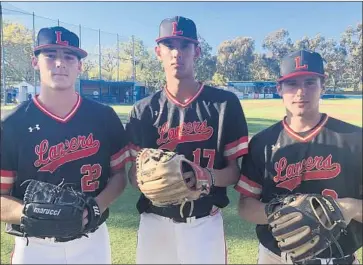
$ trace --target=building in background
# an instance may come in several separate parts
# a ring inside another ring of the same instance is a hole
[[[134,82],[124,81],[116,81],[94,80],[84,80],[80,79],[79,93],[84,97],[89,98],[103,103],[112,104],[132,104],[137,101],[143,98],[147,95],[147,90],[144,85],[140,83],[136,83],[134,87]]]
[[[27,82],[24,81],[13,85],[9,88],[7,90],[7,97],[9,100],[9,94],[12,94],[13,99],[11,100],[14,101],[14,100],[17,102],[23,102],[33,97],[37,94],[39,93],[39,86],[35,87],[31,84]],[[10,103],[8,99],[7,102],[9,102]]]
[[[278,94],[277,93],[277,84],[276,82],[268,81],[231,81],[227,83],[228,89],[229,90],[233,92],[237,95],[239,99],[252,99],[273,98],[279,98]]]

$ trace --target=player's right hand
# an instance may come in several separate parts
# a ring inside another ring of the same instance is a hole
[[[83,228],[87,225],[88,221],[88,216],[87,218],[88,214],[88,210],[86,208],[83,213],[83,217],[82,226]]]

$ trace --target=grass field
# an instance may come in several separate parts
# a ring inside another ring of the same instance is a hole
[[[128,187],[111,208],[111,216],[108,222],[111,240],[113,264],[135,264],[136,234],[139,217],[135,207],[138,196],[138,192]],[[258,243],[255,236],[254,225],[246,222],[240,219],[237,214],[237,204],[238,194],[233,189],[229,189],[229,193],[231,202],[230,206],[223,210],[228,251],[228,259],[230,264],[255,264],[257,257],[257,247]],[[250,136],[274,123],[282,118],[284,114],[284,109],[280,100],[246,100],[241,102],[248,122]],[[321,111],[327,113],[333,117],[339,118],[362,127],[362,100],[347,99],[345,100],[324,100],[321,106]],[[12,250],[13,240],[8,234],[4,233],[4,226],[2,223],[1,230],[1,264],[8,264],[10,260],[10,254]],[[114,106],[114,108],[124,123],[127,119],[131,106]],[[5,106],[2,110],[2,115],[13,107]],[[359,251],[359,257],[362,257],[362,248]]]

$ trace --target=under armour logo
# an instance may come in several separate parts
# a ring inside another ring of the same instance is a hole
[[[274,151],[275,151],[280,148],[280,143],[278,143],[276,144],[271,146],[273,152]]]
[[[158,111],[154,111],[154,115],[157,116],[158,115]]]
[[[93,206],[94,215],[99,216],[100,215],[100,211],[98,207],[97,206]]]
[[[27,128],[29,129],[29,132],[33,132],[34,130],[38,130],[39,131],[40,130],[39,123],[38,125],[37,123],[35,127],[31,127]]]

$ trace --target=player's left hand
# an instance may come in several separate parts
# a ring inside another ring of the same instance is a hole
[[[356,208],[361,206],[357,205],[356,200],[352,198],[338,198],[337,201],[339,205],[347,225],[351,222],[351,220],[355,218],[358,212],[357,209],[359,208]]]

